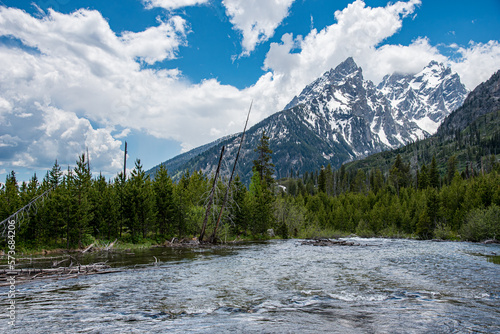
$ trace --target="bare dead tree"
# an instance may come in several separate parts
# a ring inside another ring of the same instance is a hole
[[[214,230],[210,238],[210,243],[215,243],[216,241],[216,236],[218,227],[228,198],[229,190],[230,189],[234,174],[238,160],[241,148],[243,143],[246,130],[253,102],[254,101],[252,101],[248,112],[246,122],[243,130],[235,160],[233,167],[225,194],[224,198],[219,214]]]
[[[212,189],[209,196],[209,202],[208,202],[204,220],[202,225],[202,229],[199,237],[199,241],[202,242],[203,240],[209,215],[213,201],[214,193],[215,193],[215,189],[217,185],[217,181],[221,164],[225,148],[225,146],[222,146],[220,157],[214,178]]]
[[[127,143],[125,140],[124,160],[124,166],[123,177],[125,181],[126,179],[126,168],[127,152]]]

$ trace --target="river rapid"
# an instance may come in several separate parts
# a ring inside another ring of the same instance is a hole
[[[7,325],[8,287],[0,287],[0,329],[15,333],[500,333],[500,246],[457,242],[441,242],[385,239],[353,239],[359,246],[324,246],[302,245],[300,240],[275,240],[263,243],[249,243],[213,249],[158,248],[131,254],[117,253],[101,254],[96,258],[85,258],[88,262],[106,260],[114,267],[124,269],[118,273],[85,276],[64,280],[41,280],[17,286],[15,328]]]

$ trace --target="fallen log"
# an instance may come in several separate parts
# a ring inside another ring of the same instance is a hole
[[[117,239],[114,240],[114,241],[104,248],[105,251],[109,251],[115,244],[117,241]]]
[[[15,277],[16,284],[37,279],[47,279],[51,278],[58,279],[66,279],[83,275],[103,274],[121,272],[121,270],[110,269],[111,267],[104,263],[95,263],[97,264],[81,265],[70,267],[48,268],[31,268],[7,269],[0,269],[0,286],[4,286],[11,285],[10,278]]]
[[[360,244],[344,240],[334,240],[326,238],[322,239],[320,239],[306,240],[302,242],[301,241],[301,245],[323,246],[360,246]]]
[[[85,253],[91,249],[95,244],[96,243],[92,243],[92,244],[88,246],[85,250],[82,251],[82,253]]]

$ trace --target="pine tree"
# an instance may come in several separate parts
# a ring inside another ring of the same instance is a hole
[[[289,179],[288,185],[287,187],[287,191],[288,195],[295,197],[296,197],[298,193],[297,186],[297,181],[294,179]]]
[[[418,175],[418,179],[417,181],[418,185],[418,189],[426,189],[429,185],[429,178],[427,166],[424,164],[423,164],[420,171]]]
[[[439,188],[440,184],[440,177],[439,172],[437,167],[437,163],[435,157],[436,156],[433,156],[429,170],[429,186],[435,188]]]
[[[258,153],[258,158],[253,161],[255,171],[259,173],[262,185],[270,189],[274,186],[274,180],[273,176],[274,172],[274,165],[271,161],[271,157],[272,151],[269,146],[269,137],[265,135],[265,131],[263,131],[259,143],[259,145],[253,150]]]
[[[457,160],[455,154],[448,159],[447,168],[447,178],[446,182],[448,185],[451,184],[457,170]]]
[[[408,187],[412,184],[412,180],[410,170],[410,164],[403,163],[401,156],[398,154],[395,162],[390,171],[390,176],[391,182],[396,189],[399,195],[400,188]]]
[[[151,230],[154,219],[154,210],[153,193],[150,184],[149,176],[146,176],[139,158],[135,163],[135,168],[132,170],[130,179],[127,182],[125,188],[125,211],[126,223],[131,235],[132,242],[136,243],[140,241],[141,238],[145,238]]]
[[[49,180],[49,185],[52,187],[57,187],[60,183],[61,182],[63,173],[62,172],[57,160],[56,160],[53,167],[52,168],[49,173],[48,182]]]
[[[326,193],[326,174],[325,169],[322,165],[318,178],[318,191],[321,192]]]
[[[91,181],[91,174],[88,168],[88,164],[86,161],[84,153],[77,162],[77,165],[74,169],[74,190],[73,195],[76,201],[75,231],[77,235],[78,247],[83,248],[87,234],[91,232],[90,227],[90,223],[93,219],[92,204],[90,199]]]
[[[327,196],[328,195],[331,196],[333,195],[335,190],[334,187],[334,178],[331,164],[329,163],[326,168],[325,173],[325,179],[326,186],[325,184]]]
[[[74,235],[75,218],[77,205],[76,200],[74,196],[74,190],[75,184],[73,171],[68,167],[67,173],[63,179],[62,186],[57,189],[63,189],[59,201],[64,207],[63,220],[64,218],[64,233],[66,241],[66,248],[69,249],[74,243],[76,238]]]
[[[158,169],[153,182],[153,187],[155,195],[155,204],[156,216],[159,233],[162,236],[166,236],[167,234],[172,232],[173,226],[173,221],[175,217],[175,205],[172,180],[164,166],[160,164],[160,168]]]
[[[24,225],[21,230],[25,233],[24,238],[27,241],[29,238],[30,243],[41,242],[46,241],[48,235],[44,229],[42,218],[42,213],[44,210],[44,206],[38,210],[37,215],[30,215],[29,217],[25,217],[23,224]],[[20,187],[25,189],[21,191],[22,197],[24,197],[22,205],[26,205],[32,200],[39,194],[39,184],[36,172],[27,185],[23,182],[23,187]]]
[[[236,176],[234,184],[234,194],[233,196],[234,204],[231,211],[233,218],[233,233],[237,235],[246,233],[248,228],[249,212],[250,211],[246,201],[247,193],[248,192],[244,184],[240,180],[239,176]]]
[[[98,178],[93,182],[92,187],[93,219],[91,223],[92,230],[94,237],[104,238],[108,240],[118,237],[118,226],[120,218],[119,213],[119,205],[116,193],[115,188],[108,184],[104,176],[101,173]]]
[[[340,170],[340,172],[338,176],[339,178],[339,182],[337,183],[338,187],[337,194],[340,194],[347,191],[348,190],[349,182],[349,176],[347,172],[346,173],[346,168],[344,164],[342,164]]]
[[[363,170],[359,169],[358,168],[356,175],[353,179],[350,187],[350,191],[352,192],[365,193],[367,192],[366,185],[366,175]]]
[[[19,190],[15,173],[14,171],[10,171],[12,172],[6,176],[6,180],[3,194],[4,199],[2,205],[1,211],[2,219],[6,218],[20,208],[21,204],[21,200],[19,194]]]
[[[376,194],[384,187],[384,177],[380,169],[377,168],[376,170],[371,172],[371,176],[370,181],[371,190]]]
[[[254,160],[253,173],[250,185],[250,193],[253,204],[252,217],[252,230],[254,235],[258,234],[262,234],[270,227],[272,219],[272,207],[274,199],[274,181],[273,176],[274,170],[274,166],[271,162],[271,157],[272,151],[269,147],[269,138],[263,133],[259,145],[255,150],[258,154],[258,159]]]
[[[263,235],[271,225],[272,213],[272,195],[263,183],[263,181],[258,171],[254,170],[249,189],[250,198],[249,199],[249,204],[251,208],[250,218],[250,227],[253,235]]]

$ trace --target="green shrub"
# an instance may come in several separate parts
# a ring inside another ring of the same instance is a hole
[[[454,233],[449,225],[443,224],[438,224],[434,231],[434,238],[444,240],[456,240],[458,239],[456,233]]]
[[[500,207],[494,204],[485,209],[475,209],[469,212],[461,229],[462,236],[465,240],[474,241],[480,241],[497,238],[500,234]]]
[[[355,231],[356,235],[360,236],[361,237],[373,237],[376,235],[375,234],[368,223],[364,220],[362,218],[359,222]]]

